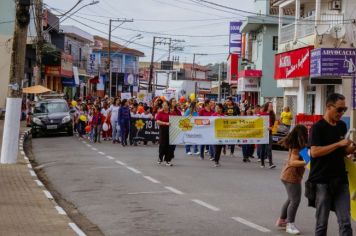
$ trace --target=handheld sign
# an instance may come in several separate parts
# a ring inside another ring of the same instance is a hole
[[[306,164],[307,164],[309,163],[311,158],[309,152],[309,148],[305,147],[307,148],[302,149],[299,153],[299,154],[303,159]]]

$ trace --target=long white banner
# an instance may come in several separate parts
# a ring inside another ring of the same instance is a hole
[[[188,117],[170,116],[170,125],[169,134],[170,144],[175,145],[204,145],[247,144],[269,144],[269,116],[254,116],[232,117],[204,117],[200,116],[194,117]]]

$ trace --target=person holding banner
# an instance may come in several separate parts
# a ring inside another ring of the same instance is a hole
[[[226,106],[224,107],[224,111],[226,116],[238,116],[240,115],[240,111],[239,107],[234,104],[232,97],[228,97],[226,101]],[[230,155],[233,156],[234,154],[235,149],[235,145],[229,145],[230,149]],[[225,155],[225,150],[224,153]]]
[[[269,144],[261,144],[260,147],[261,148],[260,152],[261,168],[265,168],[265,159],[267,159],[268,157],[269,163],[269,167],[270,169],[274,169],[276,167],[273,163],[272,152],[272,129],[274,125],[276,118],[276,116],[273,110],[273,105],[271,102],[267,102],[263,107],[262,111],[260,113],[261,116],[269,116]]]
[[[196,116],[200,115],[198,113],[197,103],[194,101],[192,102],[191,103],[189,109],[188,109],[185,111],[184,116]],[[186,145],[185,147],[187,156],[188,155],[192,155],[191,150],[191,145]],[[201,153],[198,150],[198,145],[193,145],[194,151],[194,155],[198,155]]]
[[[286,232],[292,234],[300,234],[300,232],[295,225],[295,219],[298,208],[301,200],[302,190],[301,182],[305,171],[305,162],[299,153],[302,149],[306,147],[308,142],[308,132],[307,128],[303,125],[297,125],[285,138],[280,141],[281,146],[289,149],[288,159],[284,166],[282,170],[281,176],[281,180],[287,192],[288,197],[287,201],[283,204],[280,216],[275,225],[282,228],[286,227]]]
[[[204,102],[202,109],[199,112],[199,116],[211,116],[215,113],[213,109],[211,109],[210,102],[209,98],[208,100],[207,98]],[[203,161],[204,160],[204,156],[205,148],[206,147],[208,151],[209,151],[211,156],[214,156],[213,151],[212,153],[213,149],[214,148],[210,149],[212,147],[208,145],[201,145],[200,148],[200,157]]]
[[[215,145],[214,152],[214,158],[209,159],[215,162],[214,168],[215,167],[219,167],[220,165],[219,161],[220,159],[221,153],[224,146],[225,145]],[[224,106],[221,104],[217,104],[216,108],[216,112],[211,116],[225,116],[224,111]]]
[[[169,118],[170,114],[171,116],[170,110],[170,106],[168,102],[165,100],[162,104],[162,110],[156,114],[156,121],[159,126],[159,157],[158,164],[160,164],[164,161],[165,161],[167,166],[172,166],[171,160],[174,155],[174,151],[173,147],[169,144],[169,125],[170,127]]]
[[[129,133],[130,125],[130,121],[131,117],[129,105],[128,100],[124,99],[123,98],[121,105],[121,106],[118,112],[118,122],[120,126],[121,136],[121,140],[122,146],[127,146],[127,140]]]
[[[348,174],[346,170],[344,159],[346,155],[354,153],[356,149],[355,144],[346,136],[347,132],[347,126],[341,119],[343,115],[347,110],[345,103],[345,96],[335,93],[328,96],[326,103],[326,112],[323,118],[312,126],[310,140],[311,151],[310,170],[309,177],[306,183],[306,196],[309,201],[309,206],[316,207],[316,221],[315,236],[322,236],[327,235],[328,222],[330,211],[335,211],[339,225],[339,236],[353,236],[352,232],[350,210],[350,198]]]

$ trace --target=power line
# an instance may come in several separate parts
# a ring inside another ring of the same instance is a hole
[[[276,15],[262,14],[248,11],[224,5],[209,1],[205,0],[195,0],[197,1],[205,3],[222,8],[231,10],[244,13],[249,14],[266,17],[281,19],[283,18],[289,20],[293,20],[289,17],[280,17]],[[300,19],[299,21],[301,21],[308,22],[306,21],[313,22],[332,22],[335,20],[321,20],[315,21],[317,20]],[[356,19],[345,19],[344,22],[347,21],[351,21],[350,23]]]
[[[236,19],[236,17],[222,17],[218,18],[194,19],[152,19],[138,18],[134,18],[132,19],[136,22],[159,22],[163,23],[180,22],[201,22],[212,21],[225,20],[229,20]],[[86,13],[77,13],[77,15],[83,15],[96,17],[101,18],[107,18],[105,19],[116,18],[113,16],[92,14]],[[53,8],[51,9],[63,11],[63,9],[55,8]]]
[[[184,37],[199,38],[203,38],[222,37],[226,37],[230,35],[195,35],[177,34],[173,34],[156,32],[140,30],[139,29],[135,29],[124,27],[120,27],[120,29],[137,32],[150,34],[155,35],[163,35],[177,37]],[[79,16],[75,16],[75,17],[83,19],[100,24],[108,26],[110,24],[107,24],[107,23],[95,20],[84,17]],[[221,22],[219,23],[223,23],[225,22]]]

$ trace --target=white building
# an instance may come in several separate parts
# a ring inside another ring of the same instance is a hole
[[[356,0],[312,0],[278,0],[274,5],[279,7],[279,42],[278,53],[275,58],[275,77],[278,87],[284,88],[284,104],[290,106],[295,114],[301,113],[306,114],[323,114],[325,107],[325,99],[330,93],[337,92],[344,94],[351,108],[351,90],[352,77],[356,76],[356,67],[352,70],[347,69],[344,74],[346,60],[352,60],[355,64],[356,56],[356,10]],[[283,16],[287,9],[294,9],[294,19],[291,20],[290,16]],[[350,112],[345,115],[346,122],[349,122]],[[340,65],[340,56],[345,63]],[[320,51],[323,54],[320,60]],[[319,51],[314,49],[322,48]]]

